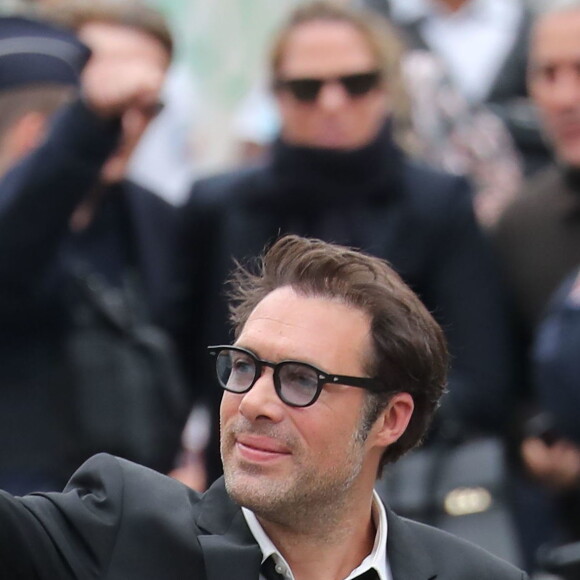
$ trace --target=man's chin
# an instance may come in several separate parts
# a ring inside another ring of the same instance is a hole
[[[224,477],[226,489],[229,495],[236,503],[249,509],[258,512],[281,494],[281,482],[266,476],[253,473],[236,472],[235,474],[229,474],[225,472]]]
[[[274,482],[277,479],[273,473],[269,472],[260,466],[242,463],[229,468],[224,468],[224,478],[227,485],[244,487],[249,486],[259,486],[266,485],[270,482]]]
[[[335,135],[330,134],[321,136],[317,139],[317,143],[316,147],[319,148],[340,151],[351,151],[362,148],[367,143],[362,143],[340,135]]]

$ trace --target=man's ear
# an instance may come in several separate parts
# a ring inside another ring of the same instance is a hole
[[[47,119],[47,115],[35,111],[31,111],[22,116],[14,125],[10,130],[6,138],[5,144],[15,162],[19,161],[23,157],[38,146],[45,135]]]
[[[0,177],[9,170],[30,152],[38,146],[44,136],[46,129],[46,115],[33,111],[25,114],[19,118],[10,126],[5,131],[0,140]]]
[[[376,429],[376,441],[378,445],[386,447],[398,440],[404,433],[411,419],[414,408],[414,402],[412,396],[406,392],[394,394],[386,407],[379,416],[375,425]]]

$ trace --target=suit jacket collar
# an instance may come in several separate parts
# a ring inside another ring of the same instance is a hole
[[[219,478],[203,496],[197,522],[203,533],[198,537],[204,558],[207,575],[207,580],[226,580],[232,578],[239,580],[258,580],[262,555],[259,547],[249,529],[244,518],[240,507],[231,500],[225,489],[223,478]]]
[[[392,574],[394,580],[435,580],[437,574],[433,560],[423,547],[422,543],[406,520],[398,516],[387,507],[388,534],[387,539],[387,555]]]
[[[257,580],[262,556],[261,551],[247,525],[240,508],[227,494],[222,477],[204,494],[197,518],[197,524],[202,531],[199,540],[204,557],[207,575],[207,580],[225,580],[231,578],[238,580]],[[393,575],[393,580],[434,580],[437,576],[434,564],[429,554],[425,551],[413,530],[406,521],[387,508],[388,533],[387,546],[388,561]]]

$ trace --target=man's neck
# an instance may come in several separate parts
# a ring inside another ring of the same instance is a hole
[[[359,565],[365,557],[371,553],[375,541],[376,529],[372,516],[372,498],[364,508],[343,513],[340,518],[329,518],[330,521],[318,524],[311,522],[312,526],[302,525],[297,531],[287,526],[274,523],[258,518],[261,524],[270,539],[288,563],[296,580],[306,580],[314,578],[318,580],[341,580],[347,577],[351,571]]]

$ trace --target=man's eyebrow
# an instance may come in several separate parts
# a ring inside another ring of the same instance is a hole
[[[244,345],[243,343],[238,343],[236,340],[231,346],[233,347],[240,348],[246,351],[247,351],[256,357],[256,358],[260,359],[262,358],[255,349],[249,347]]]
[[[230,346],[233,346],[244,349],[254,355],[257,359],[262,360],[269,363],[276,364],[283,362],[291,362],[303,364],[311,366],[319,370],[328,374],[333,374],[326,371],[322,368],[320,364],[312,361],[306,360],[302,358],[290,357],[284,357],[278,360],[279,361],[274,361],[268,358],[264,358],[255,350],[246,346],[241,343],[236,342]]]

